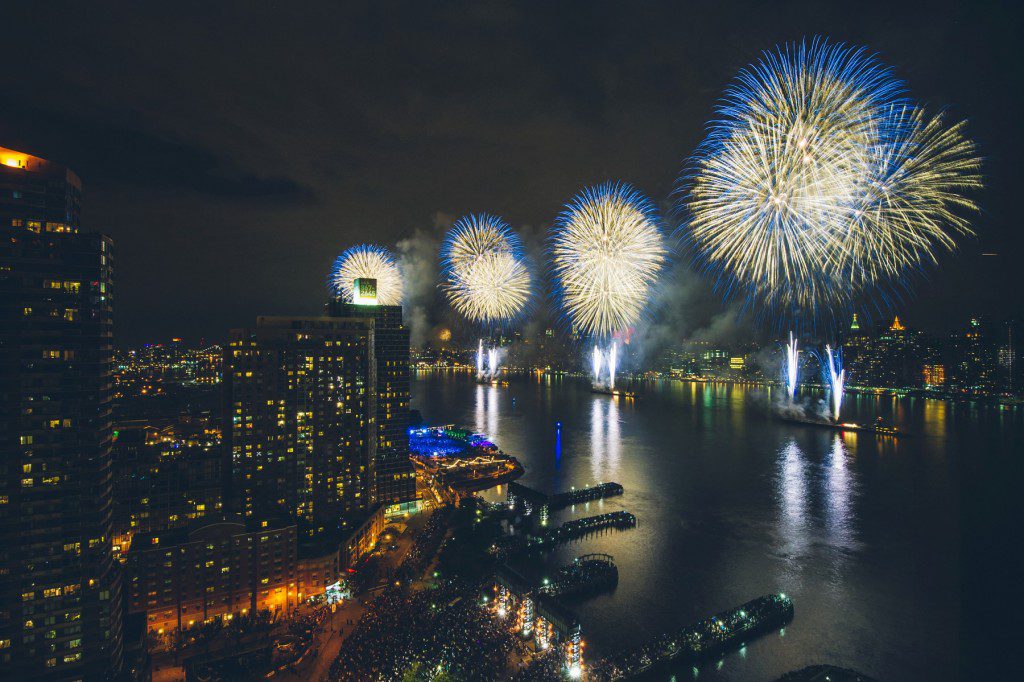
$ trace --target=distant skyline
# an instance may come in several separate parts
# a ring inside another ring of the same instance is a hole
[[[203,5],[203,20],[161,6],[102,3],[61,7],[27,4],[5,9],[5,47],[19,62],[0,73],[0,144],[67,164],[83,178],[83,226],[115,238],[116,332],[119,345],[182,337],[222,340],[230,328],[251,324],[258,314],[319,314],[331,263],[343,249],[359,241],[395,242],[465,213],[488,211],[535,235],[543,232],[569,198],[585,185],[612,178],[630,182],[665,208],[675,179],[701,138],[722,90],[739,69],[776,44],[817,35],[866,47],[892,66],[915,99],[967,122],[985,160],[976,239],[963,240],[958,254],[942,257],[901,314],[910,325],[936,331],[959,327],[973,314],[1021,318],[1024,303],[1018,272],[1024,249],[1014,195],[1023,181],[1020,115],[1024,77],[1019,41],[1024,13],[1016,4],[935,2],[921,9],[888,3],[832,4],[810,2],[645,6],[475,3],[467,6],[342,7],[333,3],[263,9],[242,2]],[[709,318],[725,308],[709,290],[701,290],[698,315]]]

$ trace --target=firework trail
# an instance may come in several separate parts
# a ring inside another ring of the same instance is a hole
[[[941,117],[927,119],[922,111],[905,98],[903,83],[866,51],[815,40],[808,44],[781,46],[741,72],[726,92],[717,114],[684,179],[684,205],[690,217],[683,234],[703,268],[716,276],[723,290],[743,293],[769,311],[828,317],[860,296],[906,287],[906,278],[919,267],[936,262],[937,252],[954,250],[956,236],[973,234],[965,217],[977,207],[963,192],[981,187],[980,164],[974,144],[964,137],[962,122],[946,128]]]
[[[613,342],[610,347],[608,360],[609,374],[609,388],[614,389],[617,363],[617,345]]]
[[[784,378],[788,400],[791,405],[794,402],[798,379],[799,354],[798,343],[791,331],[789,337],[790,340],[786,347],[786,357]]]
[[[335,260],[328,279],[328,285],[332,295],[347,302],[352,302],[354,294],[353,289],[354,280],[358,278],[371,278],[377,280],[377,302],[381,305],[401,305],[403,296],[403,282],[396,262],[387,249],[376,245],[363,244],[347,249]]]
[[[826,344],[827,368],[823,366],[825,383],[829,386],[832,412],[832,419],[837,422],[839,421],[845,383],[846,373],[842,366],[842,358],[841,349],[834,350]]]

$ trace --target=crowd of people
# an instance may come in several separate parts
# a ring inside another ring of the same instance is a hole
[[[339,681],[398,680],[414,669],[440,673],[457,680],[492,680],[504,678],[509,654],[515,645],[514,636],[503,622],[496,620],[478,601],[476,587],[446,581],[433,588],[414,591],[391,587],[379,596],[356,626],[331,669],[331,679]]]
[[[565,678],[563,668],[563,660],[558,647],[549,649],[545,654],[536,656],[529,664],[518,669],[510,678],[510,682],[562,682]]]
[[[399,580],[390,585],[370,604],[367,612],[355,626],[331,669],[331,679],[339,681],[423,679],[493,680],[505,677],[509,654],[515,645],[515,639],[505,623],[495,620],[480,600],[480,586],[463,580],[444,578],[435,580],[425,589],[412,589],[412,584],[428,570],[447,533],[453,510],[444,506],[434,512],[415,539],[409,552],[396,574]]]
[[[415,539],[411,548],[397,571],[397,575],[404,580],[414,580],[425,570],[436,553],[446,535],[451,514],[450,507],[442,507],[433,512]]]

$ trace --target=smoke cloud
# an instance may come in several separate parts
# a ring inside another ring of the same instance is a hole
[[[736,304],[724,308],[720,296],[713,291],[712,287],[685,264],[677,263],[663,278],[653,291],[650,306],[651,316],[637,327],[637,332],[631,343],[631,353],[641,361],[651,361],[671,346],[697,341],[726,344],[753,338],[753,329]]]
[[[431,228],[416,228],[411,237],[399,241],[396,246],[399,267],[402,273],[405,290],[405,297],[403,314],[410,331],[411,345],[420,347],[430,338],[437,323],[440,301],[438,256],[445,231],[454,223],[454,218],[444,213],[436,213]]]

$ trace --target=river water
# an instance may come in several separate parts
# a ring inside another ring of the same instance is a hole
[[[547,558],[551,569],[581,554],[600,551],[613,555],[621,573],[616,591],[573,605],[581,620],[590,659],[769,593],[782,591],[794,599],[796,616],[790,625],[696,671],[688,667],[675,671],[676,679],[771,680],[788,671],[821,662],[850,667],[882,680],[957,679],[960,660],[962,522],[957,459],[974,450],[1007,451],[1023,420],[1020,410],[911,398],[848,397],[843,418],[867,422],[880,415],[915,435],[897,441],[784,423],[771,417],[766,389],[739,385],[666,381],[645,382],[637,401],[592,394],[583,379],[533,376],[513,377],[508,387],[481,386],[465,373],[430,372],[413,375],[412,404],[429,423],[461,423],[487,435],[526,466],[522,483],[550,493],[610,480],[623,484],[625,495],[561,511],[551,521],[623,509],[638,515],[637,529],[605,532],[564,546]]]

